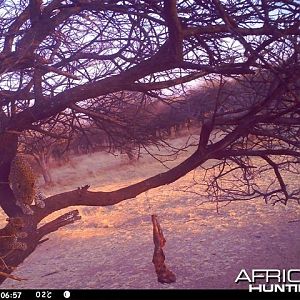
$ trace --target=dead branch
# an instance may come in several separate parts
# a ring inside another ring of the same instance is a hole
[[[18,276],[10,274],[0,271],[0,276],[3,277],[11,279],[18,281],[24,281],[29,279],[27,279],[18,277]]]
[[[44,225],[38,229],[38,234],[40,238],[52,232],[56,231],[60,228],[67,225],[74,223],[76,221],[81,219],[81,216],[79,216],[79,211],[77,210],[73,210],[63,215],[48,223]]]

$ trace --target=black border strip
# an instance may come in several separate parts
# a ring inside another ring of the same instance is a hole
[[[33,300],[37,299],[44,300],[42,299],[64,300],[68,299],[70,300],[117,299],[146,299],[157,300],[161,298],[166,299],[176,299],[178,298],[183,300],[198,299],[221,299],[223,298],[232,300],[237,299],[266,299],[270,296],[274,299],[300,299],[300,293],[268,293],[250,292],[247,290],[179,290],[172,289],[154,290],[134,290],[130,289],[126,290],[79,290],[69,289],[70,294],[70,298],[65,298],[64,295],[65,290],[60,289],[38,290],[12,290],[4,289],[0,291],[0,300],[7,299]]]

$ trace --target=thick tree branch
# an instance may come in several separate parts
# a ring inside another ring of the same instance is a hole
[[[244,149],[240,149],[238,150],[224,150],[219,152],[218,157],[218,158],[225,157],[229,157],[248,156],[255,156],[259,157],[271,155],[278,156],[283,156],[300,157],[300,152],[298,152],[294,150],[285,149],[281,149],[255,150]]]
[[[186,174],[199,166],[211,157],[209,151],[201,153],[197,151],[183,162],[177,166],[163,173],[154,176],[140,182],[118,190],[110,192],[91,192],[84,189],[79,189],[55,195],[50,197],[45,200],[46,207],[42,210],[35,208],[35,219],[39,221],[53,212],[66,207],[77,205],[82,206],[82,205],[95,206],[107,206],[114,205],[128,199],[134,198],[140,194],[151,189],[164,185],[172,183]]]
[[[182,84],[203,77],[209,73],[204,71],[202,72],[195,72],[191,74],[174,79],[172,79],[164,81],[145,83],[134,83],[130,84],[130,90],[135,91],[146,92],[150,90],[157,90],[171,87],[175,85]]]
[[[220,159],[229,155],[231,150],[224,150],[234,141],[245,134],[256,122],[258,118],[257,116],[248,116],[240,125],[221,140],[209,146],[205,147],[208,140],[211,128],[204,129],[200,139],[198,149],[189,157],[184,161],[175,167],[169,170],[127,187],[111,192],[91,192],[84,189],[79,189],[50,197],[45,201],[46,205],[44,210],[35,209],[36,219],[40,220],[53,212],[66,207],[75,205],[104,206],[114,205],[124,200],[133,198],[146,191],[157,187],[171,183],[182,177],[202,164],[209,159],[215,158]],[[278,151],[278,155],[282,155],[282,151]],[[295,154],[291,151],[291,155]],[[274,149],[274,154],[277,152]]]
[[[183,49],[182,45],[183,41],[183,32],[182,27],[180,21],[178,17],[177,6],[177,0],[165,0],[164,3],[164,15],[168,29],[169,35],[169,42],[172,47],[170,47],[169,55],[173,56],[175,61],[181,61],[183,58]]]

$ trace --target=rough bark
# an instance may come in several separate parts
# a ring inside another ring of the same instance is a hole
[[[16,202],[15,198],[11,189],[10,190],[9,181],[10,165],[12,160],[16,154],[17,148],[17,144],[18,138],[16,134],[6,133],[2,133],[4,134],[0,134],[0,205],[6,214],[10,217],[19,216],[17,215],[22,215],[21,209],[15,204]]]

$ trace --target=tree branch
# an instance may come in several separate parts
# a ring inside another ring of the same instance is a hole
[[[79,216],[79,211],[77,210],[73,210],[61,216],[50,222],[49,222],[38,229],[37,231],[39,238],[40,239],[44,237],[46,235],[52,232],[56,231],[60,228],[67,225],[74,223],[76,221],[81,219],[81,216]]]
[[[194,169],[199,166],[211,157],[209,151],[203,152],[196,151],[196,152],[183,162],[177,166],[169,170],[127,187],[110,192],[91,192],[83,189],[79,189],[55,195],[45,199],[46,207],[42,210],[33,207],[35,217],[38,221],[55,211],[71,206],[83,205],[94,206],[107,206],[114,205],[128,199],[134,198],[138,195],[144,192],[157,187],[160,186],[172,183]]]
[[[285,197],[285,204],[286,204],[289,198],[289,196],[287,190],[286,185],[281,175],[278,165],[271,159],[266,155],[262,155],[261,157],[273,168],[274,172],[279,183],[282,191]],[[300,157],[300,154],[299,155]]]
[[[275,156],[285,155],[295,157],[300,157],[300,152],[295,151],[293,150],[285,149],[281,149],[255,150],[244,149],[241,149],[237,150],[223,150],[218,153],[218,158],[224,157],[228,157],[247,156],[258,156],[277,155]]]

